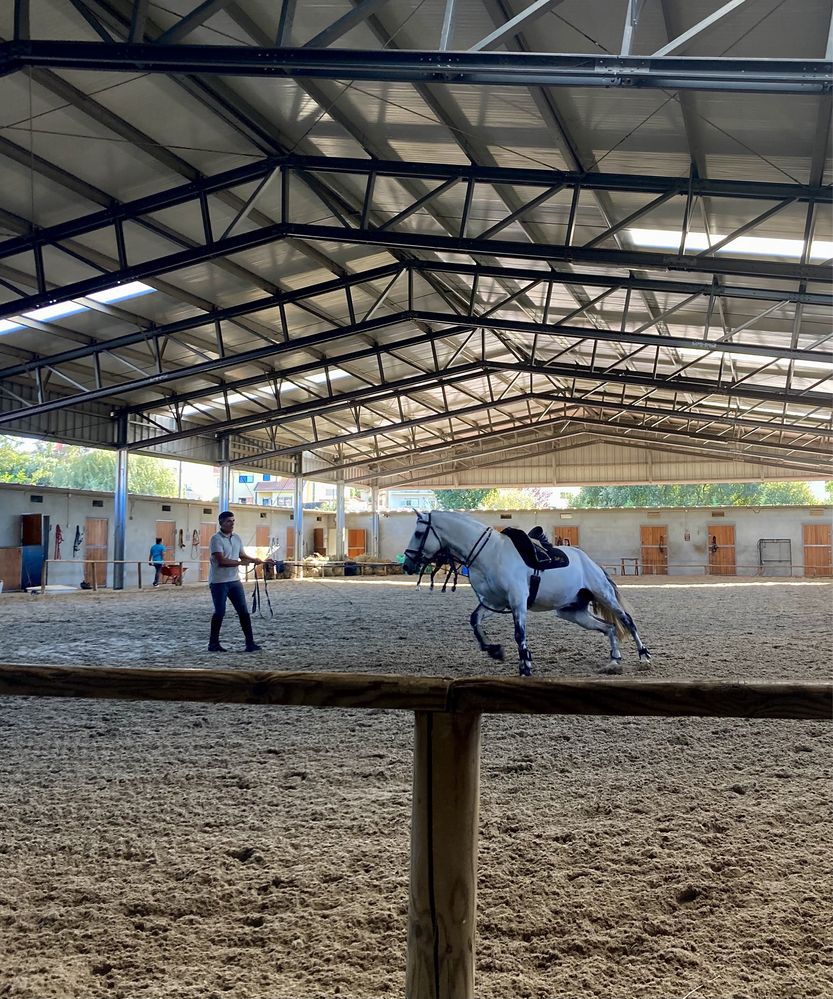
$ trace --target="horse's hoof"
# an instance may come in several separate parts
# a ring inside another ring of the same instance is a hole
[[[504,654],[503,647],[497,643],[493,645],[488,645],[486,648],[488,655],[493,659],[500,661],[504,661]]]
[[[619,675],[623,673],[623,668],[620,660],[611,660],[609,664],[601,669],[600,672],[605,675]]]
[[[639,659],[647,663],[651,663],[651,654],[647,649],[643,649],[639,654]]]
[[[532,673],[530,667],[526,663],[522,663],[519,667],[519,675],[522,677],[531,677]]]

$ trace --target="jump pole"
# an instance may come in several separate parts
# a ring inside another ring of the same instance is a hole
[[[476,897],[480,756],[480,714],[475,712],[415,712],[414,772],[412,810],[410,890],[406,986],[407,999],[474,999]]]

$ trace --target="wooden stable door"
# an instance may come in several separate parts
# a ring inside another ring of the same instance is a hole
[[[833,545],[831,544],[833,532],[829,523],[803,524],[804,568],[804,575],[810,577],[833,576]]]
[[[295,531],[294,526],[291,525],[286,527],[286,544],[285,548],[286,554],[286,558],[290,560],[295,560]]]
[[[84,534],[84,579],[90,586],[94,585],[93,572],[95,573],[95,586],[100,587],[106,586],[107,576],[107,571],[109,519],[86,518]]]
[[[736,575],[735,527],[731,525],[719,525],[708,523],[707,530],[708,571],[710,575]]]
[[[214,533],[216,533],[217,527],[213,521],[200,523],[199,536],[199,581],[204,582],[208,580],[210,567],[210,540]]]
[[[255,529],[255,548],[257,557],[264,559],[269,556],[270,548],[270,528],[268,524],[258,524]]]
[[[165,547],[164,562],[169,563],[178,561],[176,543],[176,522],[168,520],[162,521],[157,520],[155,524],[155,537],[161,538],[161,542]]]
[[[350,558],[366,553],[366,529],[348,529],[348,546],[347,557]]]
[[[579,527],[576,525],[556,525],[549,536],[551,541],[555,546],[560,547],[579,546]]]
[[[324,528],[314,528],[313,533],[313,552],[322,555],[326,555],[327,553],[326,536]]]
[[[641,571],[643,575],[668,575],[668,525],[640,525],[641,559]]]

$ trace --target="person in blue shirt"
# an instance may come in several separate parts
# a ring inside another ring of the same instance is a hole
[[[156,537],[155,544],[151,546],[149,554],[149,563],[155,570],[155,577],[153,583],[154,587],[158,586],[161,572],[161,568],[164,563],[164,558],[166,547],[162,542],[162,538]]]

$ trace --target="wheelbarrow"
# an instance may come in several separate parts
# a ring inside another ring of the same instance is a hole
[[[177,564],[165,564],[160,567],[161,584],[182,585],[184,573],[188,571],[187,568]]]

